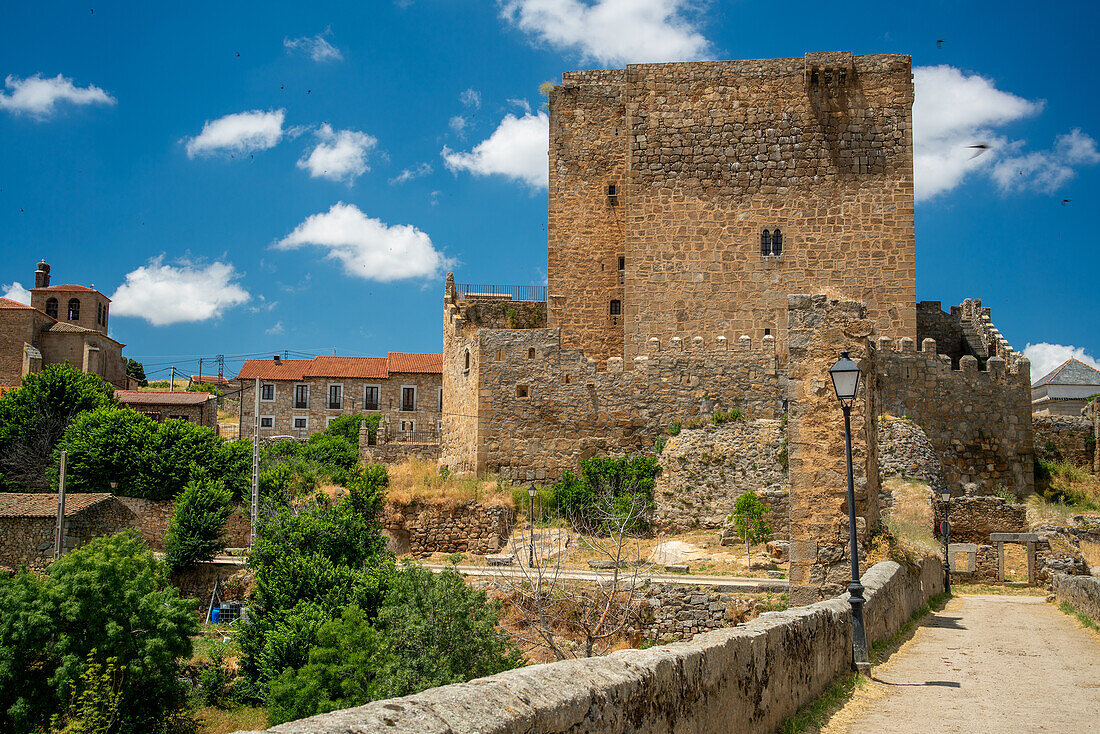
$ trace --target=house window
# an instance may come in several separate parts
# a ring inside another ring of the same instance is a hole
[[[272,402],[275,400],[276,390],[276,386],[271,383],[263,383],[261,386],[261,401],[268,402]]]
[[[304,430],[308,429],[308,417],[300,417],[296,416],[293,420],[293,426],[295,429]]]
[[[80,301],[75,298],[69,300],[68,305],[68,320],[72,321],[76,321],[80,319]]]
[[[342,384],[330,384],[328,387],[328,409],[342,409]]]
[[[380,410],[380,386],[376,385],[367,385],[364,389],[364,410]]]
[[[295,385],[295,396],[294,405],[295,409],[307,409],[309,406],[309,385],[303,384]]]
[[[415,431],[415,420],[400,420],[400,431],[403,433],[410,433]]]
[[[58,319],[58,302],[56,298],[49,298],[46,303],[45,311],[47,315],[54,319]]]
[[[529,398],[529,390],[528,386],[524,385],[516,385],[516,398]]]
[[[438,396],[437,411],[442,413],[443,409],[443,389],[441,386],[438,390]]]
[[[621,301],[617,299],[610,300],[610,315],[617,316],[621,314]]]
[[[775,229],[772,234],[772,255],[778,256],[782,254],[783,235],[780,229]]]
[[[616,183],[609,182],[606,188],[608,205],[612,206],[617,205],[619,191]]]
[[[401,411],[416,411],[416,390],[415,386],[402,386],[401,391]]]
[[[274,428],[274,416],[260,416],[260,428]]]
[[[769,230],[765,229],[761,233],[760,241],[761,255],[766,257],[771,255],[771,234]]]

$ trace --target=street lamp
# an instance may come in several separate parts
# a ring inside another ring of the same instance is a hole
[[[840,358],[829,370],[837,398],[841,405],[844,418],[847,473],[847,495],[849,518],[850,551],[852,580],[848,589],[852,620],[853,660],[856,671],[869,673],[870,668],[863,615],[864,588],[859,579],[858,548],[857,541],[850,416],[851,408],[857,393],[860,373],[859,366],[849,358],[849,350],[843,350]]]
[[[945,487],[941,492],[941,496],[944,506],[944,519],[941,525],[941,534],[944,539],[945,556],[944,577],[944,589],[945,593],[950,594],[950,568],[951,564],[950,551],[950,526],[948,518],[948,511],[951,494],[949,489]]]
[[[534,502],[537,492],[536,488],[533,484],[528,488],[529,500],[530,533],[529,556],[529,567],[533,568],[535,564],[534,547],[534,511]]]

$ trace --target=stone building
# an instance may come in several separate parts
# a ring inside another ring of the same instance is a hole
[[[1080,416],[1089,397],[1100,394],[1100,371],[1076,359],[1067,360],[1052,371],[1035,382],[1031,387],[1032,401],[1032,411],[1038,415]]]
[[[120,403],[150,417],[158,422],[162,422],[167,419],[182,419],[210,428],[217,429],[217,401],[214,395],[202,392],[141,391],[115,390],[115,397]]]
[[[332,419],[341,415],[378,413],[382,416],[381,430],[387,439],[428,439],[438,443],[443,400],[441,372],[442,354],[390,353],[385,357],[349,357],[319,356],[312,359],[247,359],[236,378],[241,384],[241,435],[250,435],[253,430],[254,386],[259,379],[260,387],[260,436],[288,436],[303,438],[323,431]]]
[[[0,493],[0,565],[15,569],[24,564],[32,569],[43,570],[53,561],[56,542],[56,520],[58,512],[58,496],[54,494],[30,493]],[[103,493],[72,493],[66,495],[65,517],[66,552],[102,535],[109,535],[132,526],[134,513],[113,495]]]
[[[50,285],[50,265],[41,261],[35,273],[35,287],[31,291],[31,305],[0,297],[0,386],[17,386],[26,374],[40,371],[43,366],[65,362],[86,373],[96,374],[118,387],[127,388],[126,364],[122,354],[123,344],[108,336],[109,299],[97,290],[81,285]]]

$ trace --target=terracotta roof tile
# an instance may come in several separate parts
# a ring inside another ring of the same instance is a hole
[[[430,374],[442,374],[442,354],[422,353],[401,353],[389,352],[388,359],[390,372]]]
[[[138,391],[116,390],[114,394],[119,402],[126,405],[198,405],[217,398],[211,394],[202,392],[168,391]]]
[[[54,493],[5,493],[0,493],[0,517],[56,517],[57,513],[58,496]],[[66,493],[65,516],[70,517],[113,498],[109,493]]]
[[[210,384],[220,386],[226,386],[230,383],[227,378],[214,375],[190,375],[190,381],[194,383],[199,383]]]
[[[82,285],[72,284],[60,284],[58,285],[53,285],[42,288],[33,288],[32,291],[45,292],[89,292],[103,294],[96,289]]]
[[[339,377],[369,379],[384,379],[388,377],[388,362],[386,358],[374,357],[356,357],[318,356],[313,359],[311,364],[304,374],[308,377]]]
[[[28,305],[8,298],[0,297],[0,309],[17,309],[38,310]]]
[[[309,366],[312,360],[298,359],[281,359],[278,363],[270,359],[249,359],[244,362],[237,376],[239,380],[263,379],[278,380],[301,380]]]

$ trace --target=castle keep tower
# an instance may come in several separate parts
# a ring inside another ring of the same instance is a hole
[[[729,338],[774,336],[781,359],[786,357],[787,293],[822,293],[865,302],[879,335],[916,338],[912,115],[913,91],[910,60],[906,55],[854,55],[846,52],[810,54],[794,59],[632,65],[623,70],[570,72],[551,95],[548,272],[548,326],[561,328],[562,345],[599,360],[645,354],[647,340],[694,334]]]

